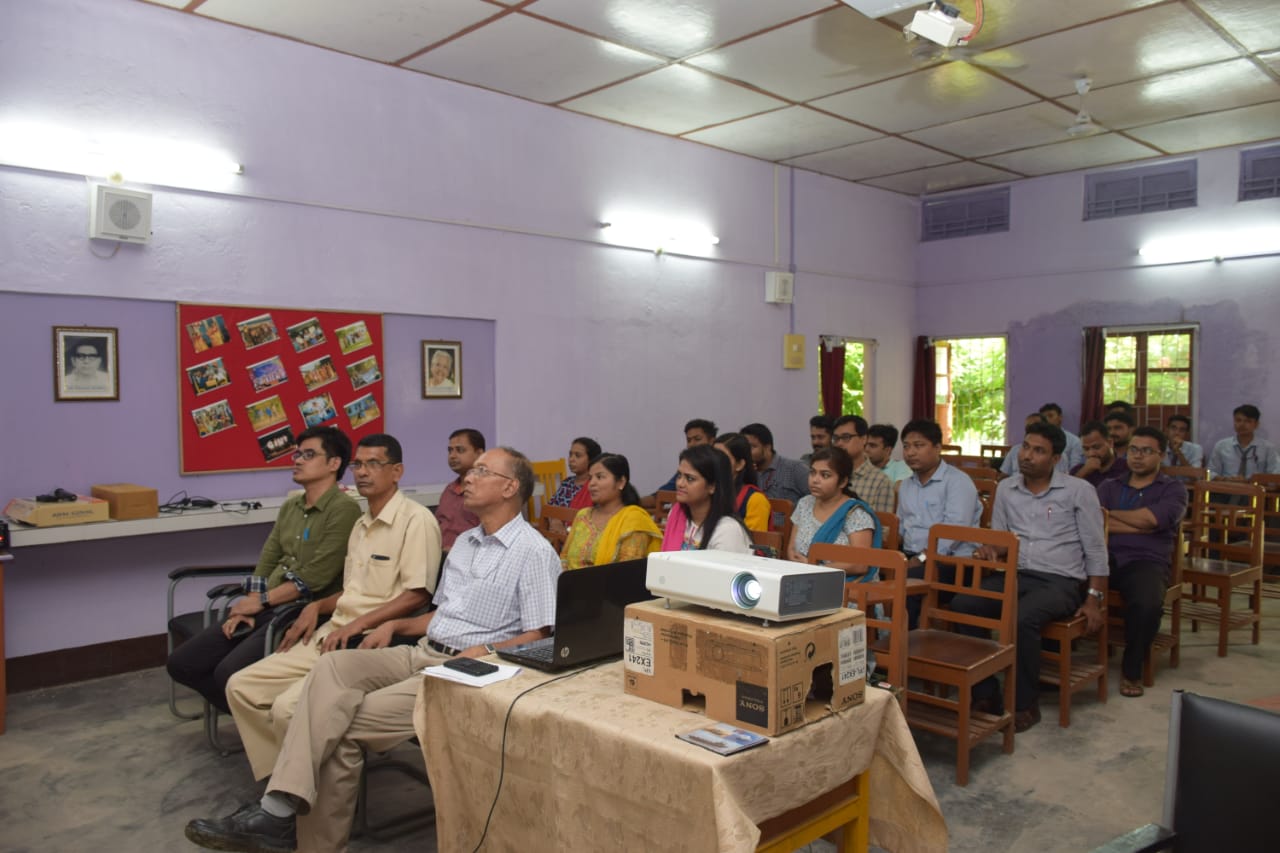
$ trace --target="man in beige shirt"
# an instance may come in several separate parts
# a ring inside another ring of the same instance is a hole
[[[227,684],[227,699],[256,779],[269,775],[300,693],[303,680],[324,653],[343,648],[385,622],[407,616],[428,604],[435,590],[440,565],[441,537],[438,523],[427,508],[404,497],[397,487],[404,470],[400,443],[390,435],[378,434],[361,438],[351,465],[358,491],[368,502],[368,509],[354,525],[348,545],[342,591],[308,605],[288,631],[276,653],[234,675]],[[329,621],[318,627],[320,617],[328,615]]]

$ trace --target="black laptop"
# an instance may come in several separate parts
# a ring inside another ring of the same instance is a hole
[[[558,578],[555,627],[553,636],[530,643],[496,650],[499,656],[508,661],[540,670],[555,671],[622,654],[624,611],[628,604],[653,598],[645,585],[647,558],[635,560],[565,571]]]

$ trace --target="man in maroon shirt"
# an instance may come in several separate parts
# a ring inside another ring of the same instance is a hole
[[[457,475],[456,479],[445,487],[435,510],[435,515],[441,529],[443,553],[447,555],[458,535],[478,525],[479,519],[463,505],[462,480],[486,448],[485,438],[477,429],[463,428],[455,431],[449,436],[448,451],[448,466]]]
[[[1163,615],[1164,593],[1170,581],[1173,541],[1187,506],[1187,490],[1183,483],[1161,473],[1159,469],[1167,446],[1166,436],[1154,427],[1144,426],[1136,429],[1129,441],[1127,475],[1106,480],[1097,486],[1099,504],[1110,512],[1108,549],[1111,566],[1110,587],[1119,592],[1124,602],[1125,646],[1122,661],[1121,695],[1132,697],[1144,694],[1141,679],[1144,656],[1156,635]]]

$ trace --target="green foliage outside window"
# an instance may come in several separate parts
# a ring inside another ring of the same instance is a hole
[[[951,349],[951,386],[952,396],[951,443],[962,445],[966,453],[976,455],[982,444],[999,444],[1004,442],[1006,429],[1005,407],[1006,343],[1003,337],[956,339],[947,342]]]

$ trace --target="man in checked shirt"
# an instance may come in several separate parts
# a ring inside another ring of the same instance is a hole
[[[414,736],[413,709],[421,681],[420,670],[456,656],[474,657],[550,635],[555,619],[555,591],[561,563],[553,548],[521,517],[521,509],[533,491],[534,477],[527,457],[508,447],[485,452],[464,477],[464,503],[480,520],[480,525],[460,535],[448,555],[435,597],[437,609],[423,616],[386,622],[366,636],[359,649],[324,654],[307,678],[263,796],[225,818],[192,820],[185,831],[192,842],[213,849],[238,851],[334,851],[346,849],[363,758],[362,747],[383,752]],[[394,635],[422,636],[417,645],[390,645]]]

